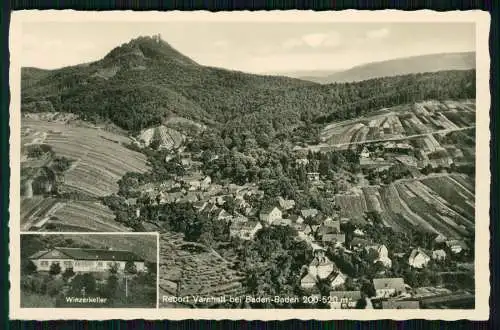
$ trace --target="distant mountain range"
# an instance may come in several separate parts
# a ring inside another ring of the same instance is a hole
[[[474,71],[451,71],[427,74],[420,76],[403,76],[370,80],[352,84],[324,85],[305,80],[267,75],[258,75],[201,65],[176,50],[166,42],[155,36],[136,38],[111,50],[103,59],[94,62],[52,70],[44,70],[33,68],[22,68],[21,111],[26,112],[60,111],[78,114],[82,119],[99,122],[104,120],[137,134],[143,129],[160,125],[170,121],[172,117],[181,117],[220,131],[225,136],[241,135],[234,143],[241,143],[250,136],[266,138],[290,133],[294,129],[307,123],[350,118],[384,107],[422,99],[439,98],[475,97]],[[315,135],[306,129],[304,134]]]
[[[459,53],[445,53],[415,56],[390,60],[369,63],[357,66],[347,70],[327,71],[329,70],[305,71],[298,71],[283,73],[275,73],[278,75],[301,79],[323,84],[361,81],[376,78],[419,73],[430,72],[453,70],[464,70],[475,69],[475,52],[463,52]]]

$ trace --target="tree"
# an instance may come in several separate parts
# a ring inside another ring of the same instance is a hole
[[[95,293],[96,289],[96,281],[93,275],[89,273],[84,273],[86,274],[80,274],[75,276],[71,282],[71,287],[70,291],[76,296],[80,296],[83,292],[86,295]]]
[[[75,274],[72,267],[70,268],[66,268],[66,269],[63,274],[63,276],[62,274],[64,280],[67,280],[75,275]]]
[[[135,263],[132,261],[127,261],[124,268],[125,273],[130,274],[135,274],[137,273],[137,269]]]
[[[371,282],[367,280],[365,280],[362,285],[361,287],[361,291],[369,297],[374,297],[376,294],[375,288]]]
[[[60,263],[55,262],[53,263],[52,263],[49,270],[49,274],[55,276],[61,273],[61,268],[59,264]]]

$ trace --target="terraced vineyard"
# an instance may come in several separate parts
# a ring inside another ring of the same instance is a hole
[[[115,216],[109,208],[99,202],[85,201],[69,201],[51,197],[35,196],[31,198],[22,197],[21,202],[21,228],[24,230],[32,230],[69,231],[82,231],[111,232],[115,231],[124,232],[132,230],[115,221]]]
[[[406,137],[425,134],[442,131],[450,131],[463,129],[475,126],[475,100],[464,100],[462,101],[429,101],[390,108],[381,110],[367,117],[361,117],[351,120],[331,124],[325,127],[319,136],[323,142],[333,146],[344,146],[354,143],[361,143],[367,141],[394,140],[402,139]],[[432,141],[426,141],[431,148]]]
[[[127,149],[124,144],[131,142],[127,137],[101,130],[87,127],[79,127],[71,124],[23,118],[22,123],[22,130],[30,132],[22,138],[27,143],[41,143],[50,145],[56,156],[69,158],[74,161],[71,167],[64,175],[64,190],[78,192],[97,197],[109,195],[118,191],[117,181],[128,171],[137,172],[147,171],[146,158],[143,154]]]
[[[47,215],[59,201],[55,198],[46,198],[42,196],[35,196],[31,198],[21,198],[20,213],[21,230],[28,230],[31,226],[44,219]]]
[[[226,295],[239,295],[245,293],[241,281],[244,275],[234,269],[232,261],[226,260],[201,244],[185,242],[180,234],[165,233],[160,236],[160,306],[166,307],[161,298],[163,295],[188,296],[193,295],[205,297],[216,297]]]
[[[125,232],[131,230],[115,221],[114,222],[115,216],[109,208],[97,202],[83,201],[70,201],[65,203],[63,207],[59,208],[53,215],[53,219],[48,222],[63,232],[65,230],[78,231],[85,231],[108,232],[116,231]]]
[[[364,187],[361,192],[355,194],[335,195],[335,201],[340,208],[341,216],[350,218],[359,223],[364,223],[365,212],[370,211],[379,212],[385,225],[392,227],[395,231],[404,231],[410,229],[419,229],[434,233],[440,233],[447,237],[454,237],[458,238],[474,232],[474,210],[475,196],[472,181],[467,176],[458,174],[435,174],[423,178],[398,181],[386,186],[376,186]]]

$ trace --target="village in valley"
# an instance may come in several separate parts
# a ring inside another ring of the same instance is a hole
[[[412,229],[401,222],[391,225],[403,212],[396,212],[396,206],[384,206],[384,184],[396,190],[402,188],[394,185],[416,182],[425,187],[421,182],[446,179],[473,197],[470,186],[466,184],[467,176],[456,169],[456,164],[473,165],[474,157],[465,157],[458,147],[438,144],[433,134],[423,134],[421,138],[436,141],[435,147],[429,151],[413,141],[406,143],[382,142],[362,144],[346,151],[359,164],[360,171],[349,187],[331,189],[334,181],[316,171],[322,162],[314,152],[305,153],[295,147],[295,170],[305,172],[305,187],[328,205],[321,205],[322,209],[311,207],[300,207],[296,201],[274,193],[268,194],[256,184],[214,183],[210,176],[203,173],[203,159],[207,157],[203,152],[194,156],[183,148],[165,158],[166,163],[176,159],[185,173],[167,181],[128,186],[127,194],[140,193],[140,197],[127,199],[127,204],[135,207],[135,217],[147,219],[141,212],[143,205],[181,204],[189,203],[197,214],[222,225],[223,240],[236,242],[255,241],[260,232],[286,227],[290,236],[285,238],[293,242],[301,242],[309,254],[308,263],[303,264],[298,273],[300,292],[311,301],[319,304],[326,301],[329,308],[439,308],[443,306],[466,306],[473,303],[473,228],[467,220],[463,205],[452,205],[432,190],[421,190],[422,195],[429,194],[439,201],[426,200],[430,207],[418,209],[401,202],[411,216],[425,223],[420,224],[424,230],[413,233],[401,231]],[[183,279],[174,275],[166,260],[161,261],[160,287],[171,295],[196,294],[243,294],[244,287],[231,285],[228,291],[207,288],[198,292],[183,289]],[[369,182],[374,172],[397,171],[405,173],[392,179],[382,178],[385,182]],[[458,223],[448,222],[448,226],[437,224],[429,212],[440,203],[441,209],[434,216],[447,215]],[[212,254],[226,243],[212,241],[207,243]],[[472,112],[470,102],[460,103],[449,102]],[[145,222],[147,230],[158,230],[158,223]],[[443,150],[447,161],[431,155]],[[360,205],[345,203],[348,198],[356,200]],[[453,287],[456,281],[464,283],[463,287]],[[208,162],[216,162],[219,157],[213,156]],[[383,126],[386,136],[391,134],[387,127]],[[166,247],[162,253],[171,254]]]

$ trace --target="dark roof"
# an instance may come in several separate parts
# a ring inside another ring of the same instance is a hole
[[[90,249],[80,248],[66,248],[56,247],[52,250],[57,250],[69,257],[76,260],[103,260],[108,261],[112,260],[117,261],[144,261],[144,259],[140,257],[129,251],[121,250]],[[46,253],[39,255],[35,254],[29,258],[34,259],[40,258],[44,255],[51,251],[45,251]]]
[[[263,207],[260,212],[260,214],[268,214],[272,212],[275,208],[278,208],[278,210],[280,209],[276,206],[266,206],[268,207]]]

